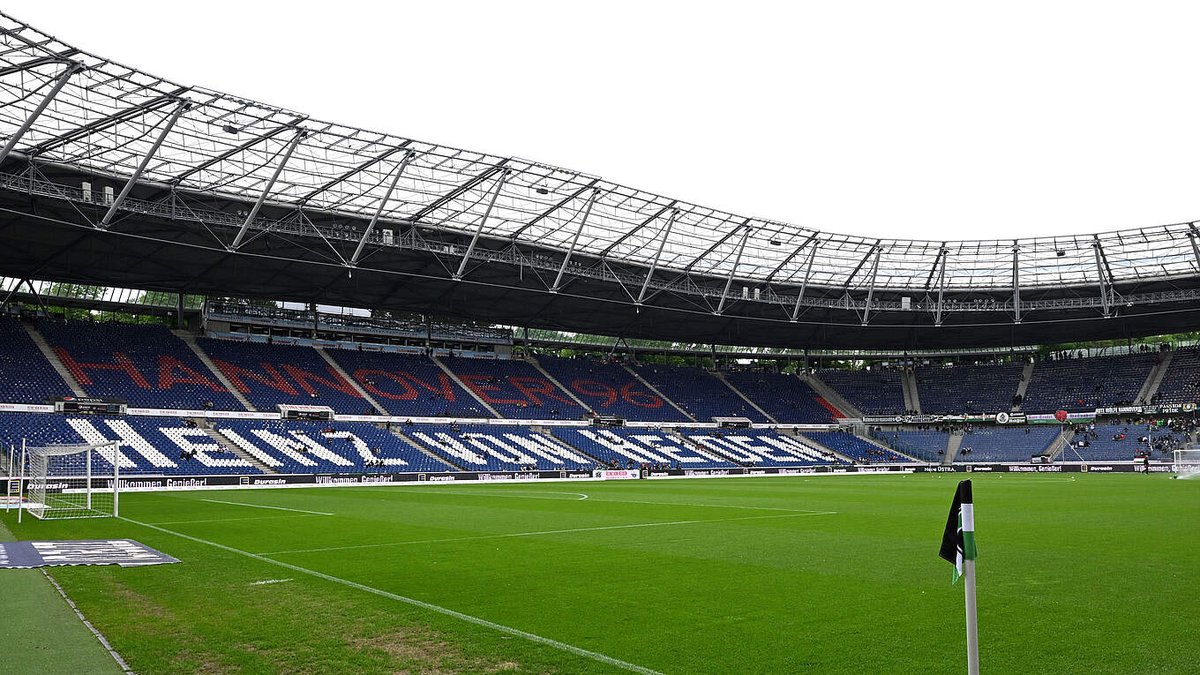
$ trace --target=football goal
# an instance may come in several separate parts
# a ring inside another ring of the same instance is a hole
[[[1174,450],[1173,459],[1173,470],[1177,478],[1194,478],[1200,475],[1200,448],[1191,447],[1182,449],[1178,448]]]
[[[24,472],[21,478],[23,489],[18,517],[24,512],[43,520],[76,518],[113,517],[118,516],[119,473],[117,452],[118,443],[114,441],[101,444],[30,446],[22,446],[23,461],[19,463]]]

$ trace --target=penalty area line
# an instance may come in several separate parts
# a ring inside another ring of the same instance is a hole
[[[253,508],[276,510],[314,515],[331,516],[336,514],[325,512],[320,512],[298,509],[283,507],[243,503],[220,500],[212,499],[201,499],[200,501]]]
[[[431,611],[539,644],[551,647],[605,664],[644,675],[663,675],[657,671],[596,652],[524,631],[427,602],[393,593],[325,573],[269,558],[239,549],[151,524],[121,517],[124,521],[185,539],[313,577]]]

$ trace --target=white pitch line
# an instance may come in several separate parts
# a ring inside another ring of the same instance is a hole
[[[183,525],[190,524],[221,523],[275,519],[307,517],[306,516],[310,514],[298,514],[294,515],[280,514],[276,515],[253,517],[229,518],[220,518],[196,520],[188,520],[157,522],[150,524],[159,525]]]
[[[504,493],[495,492],[455,491],[447,490],[443,488],[431,489],[422,487],[415,490],[426,490],[425,494],[444,494],[474,496],[501,497],[505,497],[535,499],[547,499],[561,501],[567,501],[555,498],[539,496],[545,494],[569,495],[578,497],[572,501],[580,501],[589,499],[589,495],[584,493],[556,491],[534,492],[527,492],[521,493],[516,491]]]
[[[426,602],[393,593],[321,572],[264,557],[260,555],[139,521],[121,517],[125,521],[266,563],[407,604],[455,618],[479,626],[548,646],[642,675],[663,675],[657,671],[582,648]]]
[[[253,508],[277,510],[307,514],[313,515],[330,516],[336,515],[332,513],[311,511],[306,510],[283,507],[243,503],[211,499],[201,499],[200,501]]]
[[[638,504],[668,506],[693,507],[722,508],[727,508],[753,510],[761,510],[778,511],[792,513],[819,513],[823,514],[832,512],[802,509],[793,509],[777,507],[750,506],[740,505],[716,504],[704,504],[648,501],[613,499],[593,499],[594,502]]]
[[[423,544],[431,544],[541,536],[560,534],[681,525],[795,517],[837,514],[833,510],[823,512],[810,512],[730,518],[671,521],[661,521],[608,526],[602,526],[488,535],[407,541],[295,550],[287,550],[263,552],[257,555],[272,556],[288,554],[314,553]]]

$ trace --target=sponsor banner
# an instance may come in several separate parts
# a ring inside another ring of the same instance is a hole
[[[623,480],[636,479],[640,478],[640,472],[637,470],[596,469],[593,473],[594,477],[604,480]]]
[[[221,419],[243,419],[276,420],[280,419],[280,415],[276,412],[227,411],[219,410],[184,410],[153,408],[126,408],[126,415],[162,417],[198,418]]]
[[[1009,424],[1026,424],[1028,420],[1026,414],[1022,412],[1001,412],[994,415],[994,420],[996,424],[1004,425]]]
[[[1164,404],[1145,406],[1129,406],[1105,407],[1096,409],[1096,414],[1105,416],[1122,415],[1157,415],[1188,414],[1196,412],[1197,404],[1193,402],[1188,403]]]
[[[1141,472],[1145,469],[1141,461],[1127,463],[1123,462],[1037,464],[1016,463],[1000,464],[970,464],[943,466],[919,466],[914,468],[917,473],[954,473],[958,472],[977,473],[1086,473]],[[1173,469],[1172,463],[1151,463],[1150,468],[1151,473],[1170,473]]]
[[[54,405],[26,404],[12,404],[6,403],[0,405],[0,412],[20,412],[43,413],[48,413],[55,412]]]
[[[48,566],[83,565],[117,565],[125,567],[178,563],[177,559],[130,539],[113,539],[109,540],[44,541],[24,541],[0,543],[0,568],[32,568]]]

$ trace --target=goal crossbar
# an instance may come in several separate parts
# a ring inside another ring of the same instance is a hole
[[[115,517],[119,514],[119,441],[109,441],[96,444],[56,444],[41,446],[22,444],[21,481],[22,493],[19,500],[18,523],[24,511],[42,520],[74,518]]]

